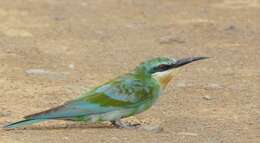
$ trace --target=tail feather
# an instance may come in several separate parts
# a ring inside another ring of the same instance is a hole
[[[63,108],[65,106],[63,105],[59,106],[40,112],[25,116],[24,119],[40,119],[38,117],[43,115],[47,115],[51,113],[53,113]]]
[[[32,124],[40,122],[45,120],[47,119],[24,119],[26,120],[22,120],[14,123],[9,124],[5,126],[3,127],[7,129],[21,128]]]

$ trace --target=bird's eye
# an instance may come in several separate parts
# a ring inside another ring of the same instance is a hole
[[[163,64],[158,67],[161,69],[162,69],[166,67],[167,66]]]
[[[153,68],[152,72],[154,73],[155,72],[159,72],[164,71],[168,69],[168,66],[164,64],[160,64],[162,65],[159,65]]]

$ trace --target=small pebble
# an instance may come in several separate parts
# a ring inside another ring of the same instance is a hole
[[[25,71],[27,74],[38,75],[42,75],[51,73],[47,70],[41,69],[29,69]]]
[[[197,133],[185,132],[181,132],[177,133],[178,135],[189,136],[198,136],[198,134]]]
[[[75,68],[74,64],[69,64],[69,66],[67,66],[71,69],[74,69]]]
[[[68,140],[70,138],[68,137],[64,137],[64,139]]]
[[[211,100],[213,98],[211,96],[205,95],[207,96],[203,96],[203,99],[207,100]]]
[[[221,85],[213,83],[206,85],[205,88],[207,90],[216,90],[224,88],[221,86]]]
[[[68,77],[66,75],[70,74],[67,72],[55,72],[44,69],[28,69],[25,71],[28,75],[35,76],[45,76],[49,78],[49,79],[56,80],[64,80]]]

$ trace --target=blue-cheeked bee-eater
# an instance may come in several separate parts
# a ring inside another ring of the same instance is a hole
[[[24,120],[9,124],[3,128],[11,129],[23,127],[36,123],[43,121],[50,120],[63,120],[80,121],[93,122],[110,121],[114,125],[118,127],[127,128],[131,128],[132,126],[125,123],[121,122],[121,119],[127,117],[140,113],[148,109],[153,105],[160,95],[161,95],[162,91],[173,77],[175,69],[182,66],[192,62],[204,59],[207,59],[207,57],[196,57],[186,58],[178,60],[171,58],[160,57],[148,60],[142,63],[138,66],[131,72],[118,77],[85,93],[76,99],[71,101],[69,101],[62,105],[45,111],[30,115],[24,117]]]

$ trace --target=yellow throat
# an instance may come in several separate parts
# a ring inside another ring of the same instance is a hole
[[[172,70],[170,70],[161,72],[155,73],[152,75],[155,80],[156,78],[157,82],[158,80],[160,84],[163,88],[164,89],[172,79],[176,73],[176,69]]]

